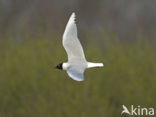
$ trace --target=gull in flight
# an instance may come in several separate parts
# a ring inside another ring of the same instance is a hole
[[[102,67],[104,66],[103,63],[98,63],[88,62],[85,57],[83,49],[77,35],[77,27],[75,21],[75,13],[72,13],[71,17],[70,17],[65,29],[63,36],[63,40],[62,42],[65,49],[67,53],[68,57],[68,62],[64,62],[57,65],[55,68],[63,70],[66,70],[67,74],[74,80],[79,81],[83,81],[84,79],[84,72],[86,68],[98,67]]]

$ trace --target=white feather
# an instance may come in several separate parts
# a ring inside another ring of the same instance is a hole
[[[68,61],[71,61],[73,59],[81,59],[85,60],[85,57],[82,46],[81,45],[79,39],[78,41],[77,32],[77,28],[75,22],[75,13],[72,13],[72,14],[69,20],[65,29],[65,31],[63,35],[63,45],[67,53],[68,57]]]
[[[105,65],[103,63],[99,63],[87,62],[87,68],[98,67],[103,67]]]
[[[67,53],[68,57],[68,61],[67,63],[63,63],[63,69],[67,71],[68,75],[73,79],[77,81],[83,81],[84,79],[84,75],[83,75],[86,68],[97,67],[101,67],[104,65],[101,63],[95,63],[87,62],[85,58],[84,52],[80,42],[77,36],[77,27],[75,23],[75,13],[72,13],[71,17],[70,17],[65,29],[63,36],[63,40],[62,42],[65,49]]]

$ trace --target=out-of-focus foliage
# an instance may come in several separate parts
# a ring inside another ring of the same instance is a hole
[[[104,29],[115,33],[119,36],[121,40],[134,40],[135,34],[141,31],[147,36],[149,37],[148,40],[153,40],[156,36],[155,29],[156,31],[156,1],[154,0],[96,0],[91,0],[93,1],[87,0],[0,0],[0,37],[9,33],[13,35],[18,35],[17,38],[21,38],[23,33],[26,31],[28,31],[34,34],[37,32],[50,34],[54,34],[57,32],[62,32],[67,21],[72,12],[76,13],[80,34],[84,35],[82,34],[91,30],[98,32],[99,30]]]
[[[0,116],[3,117],[65,117],[111,117],[120,116],[123,104],[128,106],[132,105],[142,105],[148,107],[156,107],[156,84],[155,86],[156,78],[156,51],[152,44],[149,43],[146,39],[142,39],[139,35],[136,42],[127,44],[121,43],[117,37],[111,35],[108,37],[102,36],[101,47],[97,45],[96,36],[88,34],[85,39],[90,41],[84,47],[86,56],[89,61],[102,62],[106,65],[102,68],[87,69],[85,73],[85,82],[76,82],[69,78],[65,71],[54,70],[53,68],[57,63],[68,60],[64,49],[61,44],[61,38],[54,42],[51,38],[59,38],[55,36],[48,37],[44,36],[40,36],[33,40],[27,40],[27,38],[32,38],[26,35],[25,39],[28,41],[16,42],[10,37],[6,40],[1,41],[0,46]],[[109,38],[111,38],[111,42]]]
[[[0,0],[0,117],[119,117],[122,109],[123,104],[127,106],[134,105],[140,105],[146,107],[154,107],[156,110],[156,61],[156,50],[155,46],[156,40],[156,1],[152,0],[95,0],[93,1],[87,0],[7,0]],[[65,71],[54,70],[53,67],[59,63],[67,60],[67,56],[62,44],[62,35],[68,19],[72,12],[76,12],[76,22],[78,26],[78,35],[83,46],[88,61],[97,62],[102,62],[106,65],[102,68],[97,68],[87,69],[85,73],[85,82],[77,82],[68,77]]]

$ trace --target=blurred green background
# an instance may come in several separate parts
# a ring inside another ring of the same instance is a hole
[[[129,107],[132,105],[144,107],[151,107],[156,108],[156,46],[156,2],[143,0],[133,1],[124,1],[120,0],[116,1],[110,0],[96,0],[98,1],[81,0],[77,1],[65,0],[52,1],[48,0],[22,0],[18,1],[6,0],[0,0],[0,117],[115,117],[119,117],[121,113],[123,104]],[[76,12],[79,37],[84,49],[87,60],[95,62],[102,62],[106,65],[102,68],[97,68],[87,69],[85,73],[85,82],[77,82],[68,77],[65,71],[55,70],[52,67],[61,62],[67,61],[67,56],[62,44],[62,36],[64,29],[69,17],[73,11]]]

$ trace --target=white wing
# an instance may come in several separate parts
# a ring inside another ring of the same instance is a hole
[[[70,61],[74,59],[80,60],[78,59],[85,60],[86,60],[85,57],[82,46],[81,45],[79,39],[78,41],[77,32],[77,27],[75,23],[75,13],[72,13],[72,14],[66,26],[65,31],[63,35],[63,45],[67,53],[68,57],[68,61]]]
[[[69,76],[73,79],[77,81],[83,81],[84,79],[84,75],[83,75],[85,68],[83,66],[79,65],[72,65],[68,68],[70,69],[67,69],[67,72]]]

